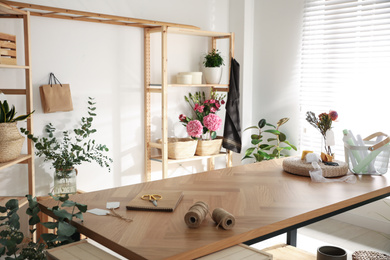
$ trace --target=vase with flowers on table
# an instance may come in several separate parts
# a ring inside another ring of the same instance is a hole
[[[211,90],[210,97],[206,99],[205,93],[200,91],[193,94],[189,93],[188,96],[184,96],[185,100],[190,106],[194,116],[192,117],[181,114],[179,117],[180,122],[185,126],[188,134],[192,138],[198,140],[198,143],[195,154],[202,156],[218,154],[221,148],[222,142],[222,137],[217,137],[217,131],[222,127],[222,119],[216,114],[225,103],[224,99],[227,95],[217,94],[215,90]]]

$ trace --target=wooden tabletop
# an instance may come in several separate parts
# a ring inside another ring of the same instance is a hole
[[[85,212],[83,223],[74,223],[81,233],[130,259],[192,259],[262,236],[302,223],[357,204],[364,201],[390,194],[390,176],[358,176],[357,183],[312,183],[309,177],[293,175],[282,171],[282,160],[273,160],[264,162],[239,166],[179,177],[70,196],[72,200],[89,205],[88,209],[98,208],[105,209],[106,202],[119,201],[121,206],[116,211],[120,214],[134,220],[129,223],[111,216],[98,216]],[[143,190],[178,190],[183,191],[184,197],[174,212],[154,212],[126,210],[126,204]],[[220,207],[233,214],[237,220],[233,229],[229,230],[218,228],[209,215],[198,229],[189,229],[184,222],[184,216],[190,207],[197,201],[205,201],[209,206],[211,211],[215,208]],[[39,202],[44,206],[54,206],[52,199]]]

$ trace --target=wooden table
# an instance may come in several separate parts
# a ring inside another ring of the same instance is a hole
[[[87,204],[89,209],[98,208],[104,209],[107,201],[119,201],[122,205],[116,212],[134,220],[130,223],[111,216],[98,216],[88,213],[84,214],[84,222],[73,223],[81,233],[122,255],[130,259],[193,259],[244,242],[251,244],[288,231],[288,241],[291,245],[295,243],[297,228],[360,206],[385,197],[390,196],[390,175],[378,176],[357,176],[357,183],[312,183],[310,178],[287,173],[282,170],[282,160],[273,160],[254,164],[250,164],[168,179],[110,189],[95,192],[73,195],[71,199],[80,203]],[[141,191],[150,189],[167,190],[181,190],[184,194],[183,199],[174,213],[165,212],[130,211],[124,206]],[[208,203],[211,211],[220,206],[236,217],[236,224],[232,230],[219,229],[208,215],[199,229],[189,229],[184,222],[184,215],[192,204],[200,200]],[[54,205],[52,200],[40,201],[43,212],[49,214],[45,207]]]

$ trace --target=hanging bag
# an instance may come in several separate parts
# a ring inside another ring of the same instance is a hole
[[[63,111],[72,111],[73,107],[70,88],[69,84],[61,84],[59,80],[55,76],[53,73],[50,73],[48,85],[44,85],[40,86],[40,94],[43,111],[45,113],[49,113]]]

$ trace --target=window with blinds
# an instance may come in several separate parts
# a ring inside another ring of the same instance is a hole
[[[338,121],[332,124],[335,135],[336,146],[332,149],[336,154],[336,158],[344,159],[344,154],[342,136],[342,129],[350,129],[355,135],[360,133],[363,138],[374,132],[381,131],[390,135],[390,104],[389,100],[390,86],[390,0],[306,0],[304,7],[304,13],[301,58],[301,74],[300,97],[301,114],[300,145],[302,150],[313,149],[320,153],[322,145],[322,135],[305,120],[306,111],[313,111],[316,115],[331,110],[336,110],[339,115]]]

